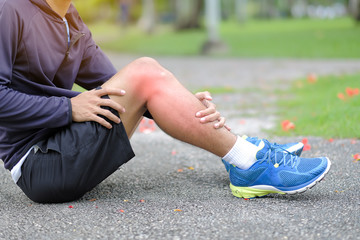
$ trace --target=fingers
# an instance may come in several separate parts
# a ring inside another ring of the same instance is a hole
[[[218,122],[214,124],[214,128],[216,128],[216,129],[224,127],[225,123],[225,118],[223,117],[219,117]]]
[[[96,122],[105,127],[109,129],[113,128],[112,127],[112,125],[103,118],[102,118],[97,115],[95,115],[92,121]]]
[[[224,127],[225,123],[225,118],[221,116],[221,115],[216,109],[216,105],[212,103],[207,101],[207,108],[203,110],[196,113],[196,117],[200,118],[200,122],[203,123],[215,122],[214,123],[214,128],[216,128],[216,129]]]
[[[217,120],[220,116],[220,114],[216,109],[216,105],[213,103],[206,100],[203,100],[202,103],[207,108],[196,113],[196,117],[200,118],[200,121],[204,123],[206,122],[213,121]]]
[[[90,92],[94,92],[96,95],[100,97],[106,95],[113,95],[122,96],[126,94],[125,90],[121,89],[113,88],[103,88],[99,89],[95,89],[90,91]]]
[[[116,102],[110,99],[104,99],[102,97],[99,103],[99,106],[104,106],[112,108],[120,113],[125,113],[125,108]]]
[[[122,96],[126,95],[124,90],[105,88],[103,89],[93,90],[84,92],[73,98],[71,98],[72,110],[72,117],[73,121],[78,122],[92,121],[97,122],[103,126],[110,129],[112,128],[110,121],[117,123],[120,123],[120,118],[109,110],[102,107],[109,107],[121,113],[125,113],[125,108],[118,103],[110,99],[101,98],[102,96],[107,95],[113,95]],[[98,115],[106,117],[109,121],[108,121]]]
[[[219,120],[221,118],[221,114],[217,111],[215,109],[215,111],[211,113],[207,113],[207,114],[200,118],[200,122],[203,123],[211,122]],[[210,112],[210,109],[209,110]]]
[[[218,121],[219,122],[214,124],[214,128],[217,129],[224,127],[229,131],[231,131],[231,128],[225,124],[226,120],[226,118],[222,117],[221,116],[218,120]]]
[[[214,122],[214,128],[217,129],[224,127],[230,132],[231,128],[225,124],[226,119],[223,117],[221,115],[216,109],[216,105],[214,103],[210,102],[212,98],[209,92],[205,91],[206,92],[199,92],[194,95],[203,103],[203,105],[207,108],[196,113],[196,117],[199,118],[201,123],[205,123]]]
[[[225,124],[226,120],[226,118],[221,116],[219,112],[216,112],[216,113],[206,117],[201,118],[200,121],[202,123],[207,123],[214,122],[214,125],[213,125],[215,129],[219,129],[223,127],[224,127],[229,131],[231,131],[231,128]]]
[[[200,101],[205,100],[211,101],[212,99],[211,94],[207,91],[203,91],[205,92],[199,92],[194,95],[200,100]]]
[[[91,90],[90,92],[95,91],[93,92],[97,97],[98,95],[98,101],[97,105],[100,106],[104,106],[113,108],[113,109],[119,111],[117,112],[124,113],[126,109],[119,104],[111,99],[108,99],[100,98],[105,95],[110,95],[123,96],[126,94],[125,90],[113,88],[103,88],[101,89],[95,90]]]
[[[108,109],[100,108],[99,112],[95,116],[100,115],[105,117],[111,121],[115,122],[116,123],[120,123],[120,118],[109,110]]]
[[[92,121],[96,122],[105,127],[109,129],[113,128],[112,127],[112,125],[109,121],[111,121],[114,122],[118,124],[121,122],[120,118],[109,110],[101,108],[101,110],[94,112],[95,113],[91,115],[87,121]],[[110,120],[108,121],[103,118],[101,117],[100,116],[100,115],[105,117]]]

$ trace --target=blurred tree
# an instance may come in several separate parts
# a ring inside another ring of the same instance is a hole
[[[73,0],[73,3],[78,11],[79,11],[80,15],[85,22],[88,23],[95,21],[99,19],[115,19],[117,15],[117,9],[118,9],[116,5],[117,4],[116,0],[89,0],[85,1],[81,0]]]
[[[276,0],[261,0],[260,5],[260,17],[263,18],[274,18],[278,16],[278,12],[276,6]]]
[[[240,22],[245,22],[247,19],[247,10],[248,0],[235,0],[235,7],[236,19]]]
[[[233,14],[234,12],[234,8],[233,4],[234,0],[223,0],[219,3],[221,3],[221,18],[222,20],[226,20],[230,18]]]
[[[356,21],[360,22],[360,0],[349,0],[349,11],[350,13]]]
[[[154,31],[155,27],[155,22],[156,24],[155,17],[155,11],[154,0],[142,0],[142,13],[141,17],[138,22],[138,26],[142,29],[147,33],[150,34]]]
[[[210,54],[215,53],[215,54],[219,53],[223,53],[227,51],[227,48],[225,44],[221,41],[219,33],[219,25],[221,17],[221,7],[220,0],[205,0],[205,19],[208,36],[207,40],[206,41],[203,45],[201,52],[204,54]]]
[[[174,2],[175,20],[175,28],[179,30],[184,29],[199,28],[200,26],[200,21],[201,13],[203,6],[203,1],[201,0],[173,0]]]
[[[278,7],[280,12],[280,16],[283,17],[292,17],[291,10],[295,3],[295,0],[278,0]]]

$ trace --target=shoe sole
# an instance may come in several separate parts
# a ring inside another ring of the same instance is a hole
[[[230,183],[230,188],[232,192],[233,195],[239,198],[251,198],[262,197],[272,193],[279,194],[283,194],[281,195],[287,194],[291,195],[304,192],[308,189],[314,187],[317,183],[321,181],[329,171],[331,166],[331,162],[327,157],[328,164],[326,170],[316,179],[308,185],[299,189],[290,191],[286,191],[280,190],[272,186],[266,185],[258,185],[250,187],[239,187],[235,186]]]

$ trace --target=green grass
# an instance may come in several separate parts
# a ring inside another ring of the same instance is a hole
[[[221,94],[225,94],[234,93],[239,91],[239,89],[236,89],[230,86],[218,86],[214,87],[205,87],[198,89],[192,92],[195,92],[193,93],[207,91],[211,93],[212,95]]]
[[[351,19],[322,20],[316,19],[295,19],[293,20],[276,20],[269,22],[250,22],[242,27],[234,25],[234,23],[223,26],[222,30],[222,34],[225,40],[231,47],[231,56],[260,57],[285,57],[308,58],[356,58],[360,56],[360,50],[358,42],[360,38],[360,27],[356,26]]]
[[[74,84],[72,89],[73,91],[82,92],[83,92],[87,90],[83,88],[77,84]]]
[[[264,20],[251,20],[244,24],[239,24],[233,21],[228,21],[221,24],[220,31],[222,40],[228,45],[229,51],[223,56],[240,57],[283,57],[306,58],[356,58],[360,57],[359,39],[360,39],[360,26],[355,24],[353,20],[349,18],[344,18],[340,19],[328,20],[310,19]],[[95,38],[101,47],[106,50],[124,53],[131,53],[145,55],[198,55],[203,44],[206,40],[207,35],[205,30],[194,30],[177,32],[173,30],[171,26],[162,25],[158,26],[155,33],[151,35],[147,35],[134,26],[123,29],[119,26],[112,24],[99,23],[90,26]]]
[[[337,95],[340,93],[346,95],[345,91],[347,87],[354,88],[360,88],[360,74],[355,75],[341,76],[332,76],[320,78],[316,83],[311,84],[306,80],[297,81],[289,92],[283,93],[279,103],[280,113],[280,121],[275,132],[276,135],[291,135],[314,136],[319,136],[327,138],[360,138],[360,95],[349,97],[345,100],[340,100]],[[295,129],[287,132],[282,130],[281,125],[281,121],[286,119],[292,121],[295,125]]]
[[[199,53],[199,49],[206,38],[204,31],[195,30],[180,32],[176,32],[169,26],[159,26],[154,34],[148,35],[143,32],[139,29],[135,27],[130,27],[122,30],[120,26],[101,23],[98,25],[90,26],[94,36],[100,47],[108,51],[113,51],[123,53],[127,53],[145,55],[176,55],[174,56],[183,55],[195,55]]]

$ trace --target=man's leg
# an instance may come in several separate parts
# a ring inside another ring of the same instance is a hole
[[[197,112],[205,108],[201,102],[178,82],[174,76],[155,61],[149,58],[141,58],[128,65],[111,79],[102,86],[105,87],[123,89],[127,92],[125,96],[109,96],[124,107],[127,111],[120,115],[129,137],[134,131],[144,112],[148,109],[161,129],[173,137],[204,149],[215,154],[230,163],[229,170],[231,192],[236,196],[248,198],[267,195],[271,193],[292,194],[303,192],[313,186],[323,178],[329,170],[331,164],[328,158],[319,158],[305,159],[289,153],[271,144],[266,140],[262,141],[259,147],[241,138],[235,136],[225,128],[215,129],[213,123],[203,124],[194,116]]]
[[[212,123],[202,124],[194,115],[199,111],[206,108],[194,95],[181,85],[173,75],[154,60],[150,58],[141,58],[129,64],[103,85],[104,88],[108,87],[122,89],[126,91],[126,96],[110,96],[110,98],[121,104],[127,111],[120,115],[128,135],[130,138],[147,108],[149,110],[158,126],[165,132],[175,138],[199,147],[215,154],[220,157],[225,156],[234,145],[237,137],[225,128],[215,129]]]

